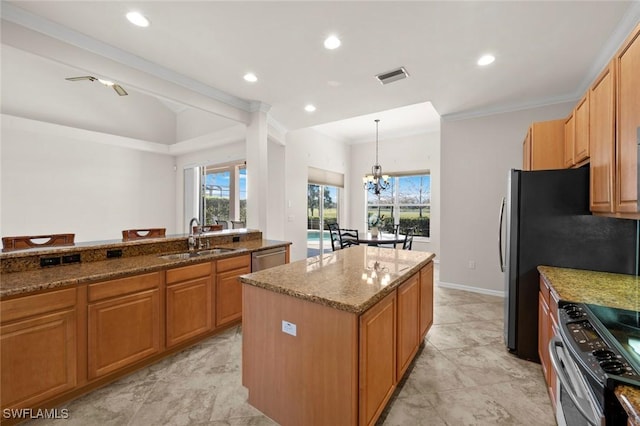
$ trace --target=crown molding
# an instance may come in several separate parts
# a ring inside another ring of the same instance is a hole
[[[205,84],[118,48],[109,45],[86,35],[73,30],[26,11],[9,3],[1,2],[1,15],[2,19],[16,24],[58,40],[101,56],[175,84],[215,100],[247,112],[251,112],[251,103],[245,100]]]

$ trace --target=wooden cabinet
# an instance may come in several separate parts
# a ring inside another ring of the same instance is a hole
[[[564,162],[564,130],[565,119],[533,123],[528,130],[523,146],[523,170],[536,170],[559,169],[563,168]]]
[[[360,328],[360,348],[359,385],[360,389],[359,404],[360,408],[359,415],[359,425],[366,425],[374,424],[394,391],[397,382],[396,367],[396,292],[394,291],[373,307],[360,316],[359,324]]]
[[[575,119],[573,111],[566,120],[564,126],[564,168],[570,168],[575,165],[574,156],[575,132]]]
[[[601,212],[612,213],[614,209],[614,176],[615,154],[615,69],[613,61],[596,80],[590,89],[590,210],[594,212]]]
[[[538,351],[544,376],[552,403],[555,407],[557,392],[557,376],[551,364],[549,349],[549,343],[554,336],[558,334],[557,321],[558,297],[541,276],[540,281],[538,316]]]
[[[589,118],[590,110],[589,93],[587,93],[578,103],[574,111],[575,126],[574,143],[574,156],[573,160],[576,165],[583,161],[588,159],[590,150],[589,147],[590,140],[589,127]]]
[[[166,345],[170,347],[212,330],[214,322],[213,313],[213,290],[214,262],[208,262],[169,270],[166,273]]]
[[[40,402],[74,388],[77,382],[77,343],[76,318],[76,288],[72,288],[9,300],[0,302],[2,321],[0,325],[0,362],[2,366],[1,381],[1,404],[3,408],[29,408]]]
[[[161,304],[160,290],[163,274],[158,272],[88,285],[88,378],[93,379],[112,372],[160,352],[162,348],[161,329]]]
[[[434,271],[433,262],[431,262],[420,270],[420,319],[419,323],[420,337],[420,343],[424,339],[429,329],[433,323],[433,312],[434,300],[433,287],[434,283],[433,272]]]
[[[238,279],[240,275],[251,273],[251,259],[249,254],[223,259],[217,261],[216,269],[215,298],[215,326],[220,327],[242,318],[242,286]]]
[[[638,198],[638,160],[640,129],[640,23],[625,42],[614,59],[617,82],[616,131],[615,211],[622,213],[639,213]]]
[[[397,345],[397,376],[399,379],[403,375],[417,351],[420,343],[420,322],[419,318],[420,312],[420,274],[417,273],[412,276],[404,283],[398,287],[397,294],[398,315]]]

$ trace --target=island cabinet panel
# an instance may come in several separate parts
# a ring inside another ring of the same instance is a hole
[[[615,69],[613,61],[598,78],[590,89],[590,211],[612,213],[614,209],[614,180],[615,158]]]
[[[251,273],[251,260],[250,255],[243,255],[230,258],[219,260],[216,266],[217,271],[216,275],[215,304],[215,326],[219,327],[241,319],[242,317],[242,285],[238,279],[240,275]]]
[[[623,213],[636,213],[640,211],[638,204],[638,141],[640,129],[640,71],[640,25],[638,25],[626,41],[621,49],[615,57],[616,67],[617,89],[616,156],[616,211]]]
[[[397,324],[397,296],[395,291],[360,316],[360,371],[359,388],[360,392],[359,401],[359,425],[370,425],[375,423],[392,395],[397,383],[396,361],[397,357]]]
[[[420,323],[419,319],[420,311],[420,274],[417,273],[412,276],[404,283],[398,287],[397,292],[398,318],[397,331],[397,376],[398,380],[401,378],[417,352],[420,342]]]
[[[153,273],[102,283],[89,285],[88,296],[90,302],[88,306],[88,379],[95,379],[158,353],[162,350],[163,342],[162,335],[164,331],[163,323],[164,316],[160,311],[164,312],[160,288],[164,282],[162,273]],[[125,294],[118,297],[110,286],[120,289]],[[136,288],[136,292],[130,292],[130,287]],[[98,296],[109,295],[103,299]]]
[[[243,334],[242,357],[243,385],[249,389],[248,402],[281,425],[353,425],[357,423],[358,355],[357,315],[315,303],[245,284],[243,290]],[[283,320],[295,326],[294,336],[283,331]]]
[[[0,326],[0,362],[2,366],[1,383],[1,408],[29,408],[38,403],[74,388],[77,383],[77,340],[76,317],[76,289],[74,288],[3,301],[0,304],[2,312],[2,322]]]
[[[427,266],[423,267],[420,272],[420,342],[424,339],[433,322],[433,307],[434,305],[433,290],[434,281],[433,276],[433,262],[430,262]]]
[[[213,329],[213,280],[214,262],[205,263],[167,270],[166,305],[166,337],[167,347],[171,347],[180,343],[207,332]]]

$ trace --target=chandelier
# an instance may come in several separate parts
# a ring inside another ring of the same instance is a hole
[[[381,191],[388,189],[390,185],[389,180],[389,175],[382,175],[382,168],[378,160],[378,126],[380,119],[375,119],[376,125],[376,158],[375,163],[372,167],[372,174],[363,177],[363,184],[364,188],[379,197]]]

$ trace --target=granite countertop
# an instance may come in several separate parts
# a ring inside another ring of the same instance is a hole
[[[0,298],[30,293],[42,290],[99,281],[109,280],[131,275],[153,272],[222,258],[234,256],[270,248],[289,245],[289,242],[261,239],[233,243],[217,244],[216,247],[232,248],[234,251],[216,254],[203,255],[185,259],[167,259],[154,254],[112,259],[107,260],[48,267],[20,272],[0,273]]]
[[[605,306],[634,311],[640,311],[640,277],[629,275],[563,268],[544,266],[539,266],[538,270],[558,295],[561,300]],[[640,426],[640,389],[626,385],[620,385],[615,388],[616,396],[627,413],[632,424]]]
[[[241,276],[242,283],[322,304],[341,310],[358,314],[362,313],[388,294],[411,275],[433,259],[434,253],[390,249],[360,245],[257,272]]]

